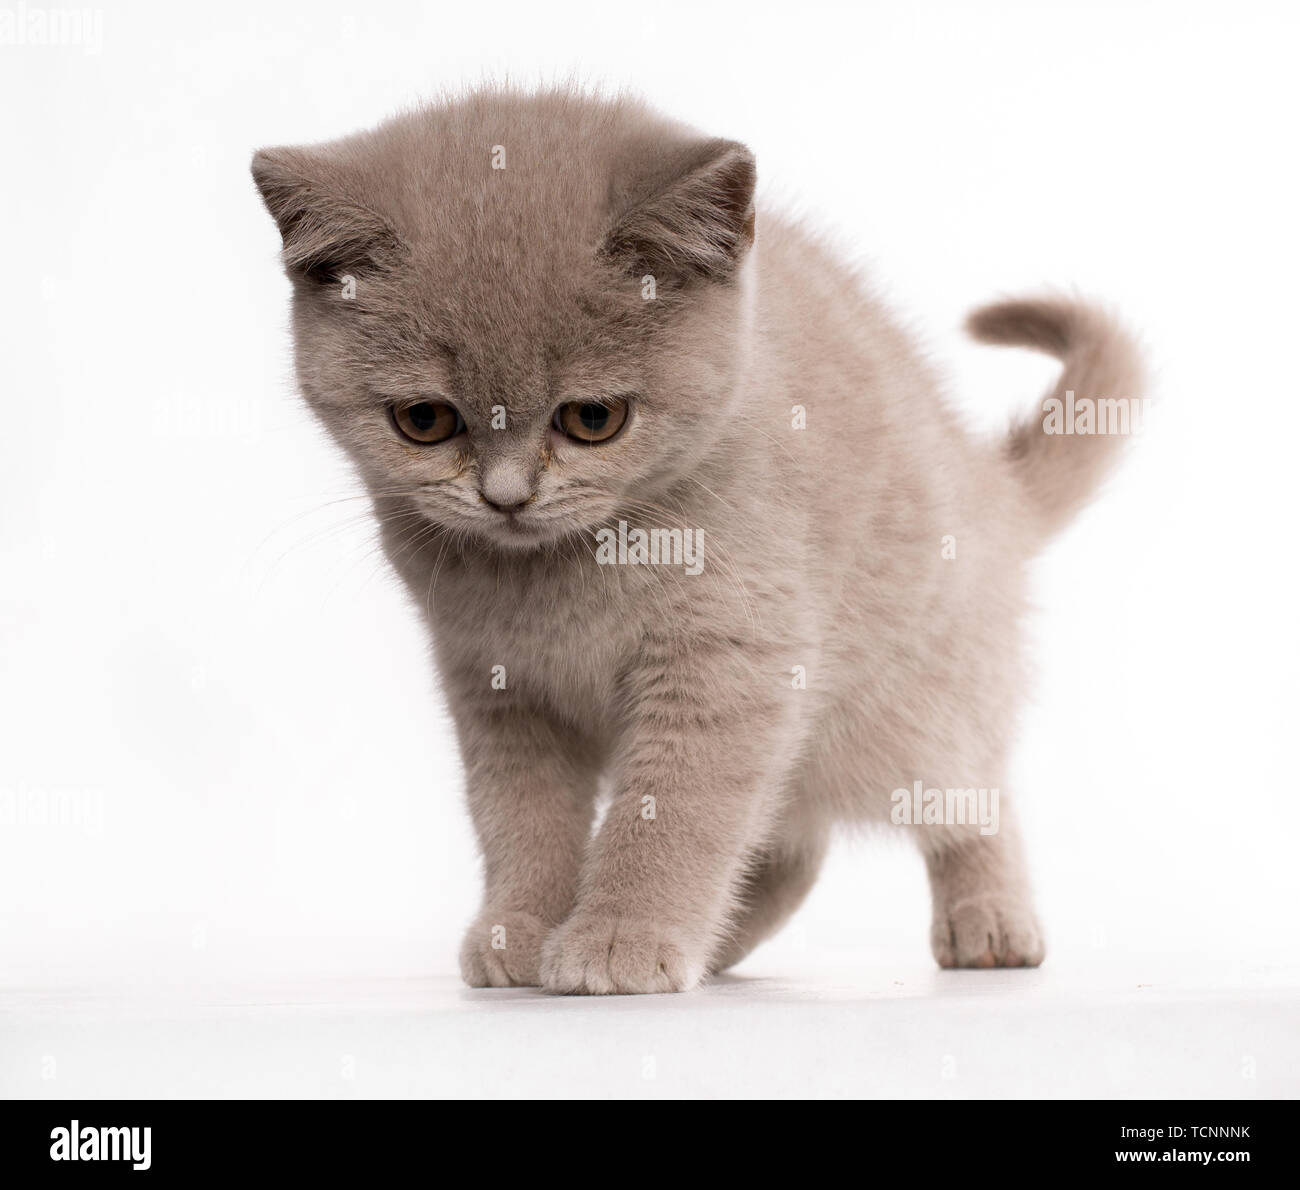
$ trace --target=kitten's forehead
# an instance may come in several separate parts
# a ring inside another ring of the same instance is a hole
[[[534,266],[522,250],[519,266],[511,272],[486,271],[452,285],[437,262],[415,259],[410,266],[410,299],[421,325],[438,327],[438,348],[433,354],[416,348],[420,361],[432,354],[431,373],[443,378],[444,392],[464,407],[478,409],[485,417],[494,406],[503,405],[513,414],[537,414],[551,407],[559,395],[621,391],[635,386],[637,352],[632,344],[616,335],[614,328],[627,323],[621,307],[629,300],[620,293],[601,293],[590,281],[591,262],[528,281]]]
[[[540,390],[557,361],[577,361],[600,346],[641,302],[636,280],[611,286],[612,272],[598,267],[597,252],[612,219],[621,160],[627,160],[629,142],[645,135],[644,117],[634,105],[577,103],[561,95],[495,96],[417,113],[354,139],[348,146],[352,166],[364,181],[364,201],[390,218],[409,247],[407,300],[445,340],[461,385],[473,392],[509,393],[522,406],[548,399]]]
[[[635,106],[574,101],[563,95],[511,96],[480,95],[464,102],[419,111],[357,138],[352,144],[372,202],[392,217],[411,244],[463,284],[485,275],[543,285],[573,263],[574,257],[594,250],[608,224],[620,157],[625,157],[628,140],[645,135],[644,118]]]
[[[725,351],[739,288],[731,284],[753,238],[754,159],[742,145],[700,135],[655,115],[637,102],[560,90],[528,95],[493,90],[408,113],[374,129],[326,145],[262,150],[253,159],[253,176],[281,232],[286,268],[294,279],[310,388],[323,395],[363,390],[391,399],[441,390],[466,412],[486,417],[495,405],[532,416],[566,400],[649,395],[647,377],[665,346],[685,337],[702,360]],[[688,334],[682,312],[716,307],[715,333]],[[332,288],[343,277],[353,285],[344,311]]]

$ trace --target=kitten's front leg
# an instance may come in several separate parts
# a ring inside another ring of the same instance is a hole
[[[538,986],[541,947],[545,936],[570,913],[584,847],[589,833],[595,790],[595,773],[581,743],[544,715],[518,704],[503,690],[480,695],[475,706],[459,705],[456,716],[465,764],[469,806],[484,860],[485,885],[482,909],[466,934],[459,956],[463,978],[471,987]]]
[[[542,985],[552,992],[594,994],[682,991],[698,982],[722,940],[748,853],[762,842],[776,812],[782,775],[794,750],[794,692],[782,681],[777,663],[731,641],[701,642],[659,640],[647,644],[631,683],[631,717],[615,763],[615,796],[588,856],[573,914],[544,944]]]

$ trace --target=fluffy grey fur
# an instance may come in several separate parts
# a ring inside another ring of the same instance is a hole
[[[554,90],[532,96],[491,89],[413,112],[331,145],[258,152],[252,174],[284,238],[302,392],[368,484],[388,555],[428,625],[456,724],[485,871],[482,911],[465,936],[460,966],[472,986],[538,985],[564,993],[680,991],[735,962],[784,922],[814,882],[835,822],[889,822],[894,789],[1001,788],[1022,680],[1020,635],[1026,561],[1091,491],[1115,450],[1113,436],[1046,436],[1037,409],[1004,441],[976,441],[957,424],[915,348],[839,260],[798,227],[754,208],[755,162],[742,144],[700,136],[632,102]],[[1011,805],[1003,798],[997,834],[953,822],[910,827],[931,875],[935,956],[943,966],[1034,965],[1043,957]],[[983,340],[1046,349],[1065,361],[1060,386],[1098,398],[1139,395],[1136,353],[1105,315],[1066,300],[1003,303],[975,314],[971,327]],[[705,567],[599,564],[596,531],[619,524],[700,530]],[[629,410],[621,433],[592,446],[556,430],[555,411],[570,402],[603,402]],[[402,435],[393,412],[423,401],[455,407],[465,427],[446,441],[421,445]]]

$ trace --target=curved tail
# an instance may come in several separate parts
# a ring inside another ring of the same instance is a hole
[[[1056,356],[1065,364],[1057,383],[1038,409],[1014,424],[1003,453],[1029,496],[1030,505],[1044,537],[1061,528],[1088,499],[1115,461],[1128,434],[1140,427],[1144,381],[1142,361],[1135,342],[1107,313],[1093,306],[1063,297],[1005,301],[978,309],[970,315],[966,327],[975,338],[985,343],[1029,347]]]

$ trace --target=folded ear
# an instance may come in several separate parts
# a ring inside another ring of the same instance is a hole
[[[756,165],[748,148],[734,141],[710,139],[671,153],[622,192],[622,211],[603,244],[603,251],[635,275],[647,273],[662,277],[725,279],[735,271],[754,239]]]
[[[335,280],[347,272],[387,265],[403,250],[402,242],[396,230],[380,215],[345,195],[340,178],[327,160],[308,151],[289,148],[273,148],[255,153],[250,172],[282,236],[284,266],[289,273],[323,281]]]

